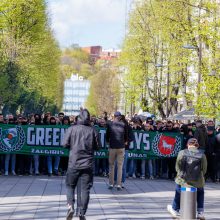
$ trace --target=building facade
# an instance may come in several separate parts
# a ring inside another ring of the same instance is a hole
[[[64,83],[64,89],[63,108],[63,112],[66,113],[64,114],[69,116],[72,115],[79,115],[81,106],[83,108],[85,107],[85,103],[89,94],[90,83],[89,80],[85,80],[82,76],[77,75],[79,74],[74,75],[74,74],[69,78],[71,79],[66,79]]]
[[[89,54],[90,58],[90,64],[95,64],[98,59],[100,59],[100,54],[102,51],[102,47],[100,46],[91,46],[87,47],[82,47],[81,49],[87,53]]]
[[[80,48],[88,54],[89,54],[90,58],[90,62],[91,64],[95,64],[97,60],[102,60],[109,61],[114,59],[118,59],[120,55],[121,51],[120,49],[102,49],[102,47],[100,46],[91,46],[89,47],[82,47]]]

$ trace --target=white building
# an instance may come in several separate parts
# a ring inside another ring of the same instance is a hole
[[[85,103],[89,94],[90,83],[89,80],[85,80],[81,75],[80,77],[77,73],[76,75],[73,74],[70,79],[66,79],[64,83],[64,90],[63,109],[64,114],[69,116],[72,115],[78,115],[81,107],[85,107]]]

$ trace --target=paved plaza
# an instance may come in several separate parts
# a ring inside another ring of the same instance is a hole
[[[166,180],[141,180],[137,179],[127,180],[126,187],[123,191],[118,191],[114,188],[112,191],[107,189],[108,179],[96,177],[94,183],[91,194],[91,198],[87,215],[87,220],[107,220],[122,219],[126,220],[131,219],[172,219],[166,210],[166,205],[171,202],[174,195],[174,182]],[[65,177],[49,177],[45,176],[31,177],[27,176],[19,177],[7,176],[9,177],[0,176],[0,220],[15,219],[33,219],[50,220],[55,219],[64,220],[67,212],[66,201]],[[207,183],[205,190],[205,195],[206,219],[220,219],[220,184]]]

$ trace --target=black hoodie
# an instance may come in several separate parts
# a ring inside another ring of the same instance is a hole
[[[208,137],[206,129],[206,127],[202,124],[201,126],[197,127],[197,128],[194,134],[194,138],[196,138],[199,144],[200,148],[201,149],[205,150],[208,144]]]
[[[41,115],[40,114],[36,114],[34,115],[35,121],[35,125],[41,125],[42,124],[41,121]]]
[[[78,118],[77,123],[76,125],[69,127],[67,131],[66,132],[63,142],[63,146],[66,147],[70,148],[69,157],[68,169],[92,169],[93,167],[94,155],[94,150],[98,150],[101,146],[101,144],[98,131],[90,125],[90,115],[88,111],[89,110],[83,109],[85,110],[82,110]]]

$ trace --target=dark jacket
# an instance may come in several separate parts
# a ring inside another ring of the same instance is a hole
[[[134,137],[133,131],[131,126],[128,124],[127,123],[128,135],[128,140],[125,145],[125,150],[129,150],[130,143],[133,141],[134,141],[135,138]]]
[[[181,162],[183,158],[184,154],[184,150],[181,150],[178,154],[178,156],[176,162],[176,166],[177,176],[175,180],[175,181],[178,185],[185,186],[192,186],[197,188],[201,188],[204,187],[205,183],[205,179],[204,176],[207,170],[207,160],[205,155],[204,153],[202,158],[201,165],[201,171],[200,175],[198,179],[194,181],[186,182],[181,176]],[[189,148],[189,151],[193,154],[194,154],[200,151],[200,150],[195,147],[191,147],[193,148]]]
[[[215,134],[211,134],[213,135],[208,135],[208,142],[205,153],[208,155],[213,155],[215,152],[216,154],[217,142]]]
[[[64,137],[63,144],[64,147],[68,147],[70,148],[69,157],[68,169],[84,169],[93,168],[94,154],[94,150],[98,150],[100,148],[101,144],[98,131],[90,125],[90,117],[89,113],[85,108],[80,114],[78,118],[77,124],[68,128]]]
[[[206,129],[206,127],[202,124],[199,128],[198,126],[194,134],[194,138],[196,138],[199,144],[201,150],[202,148],[204,151],[207,146],[208,142],[208,137]]]
[[[118,149],[125,148],[125,143],[128,142],[128,129],[125,123],[116,119],[116,120],[112,122],[107,125],[106,136],[106,141],[109,142],[109,147],[113,149]]]

